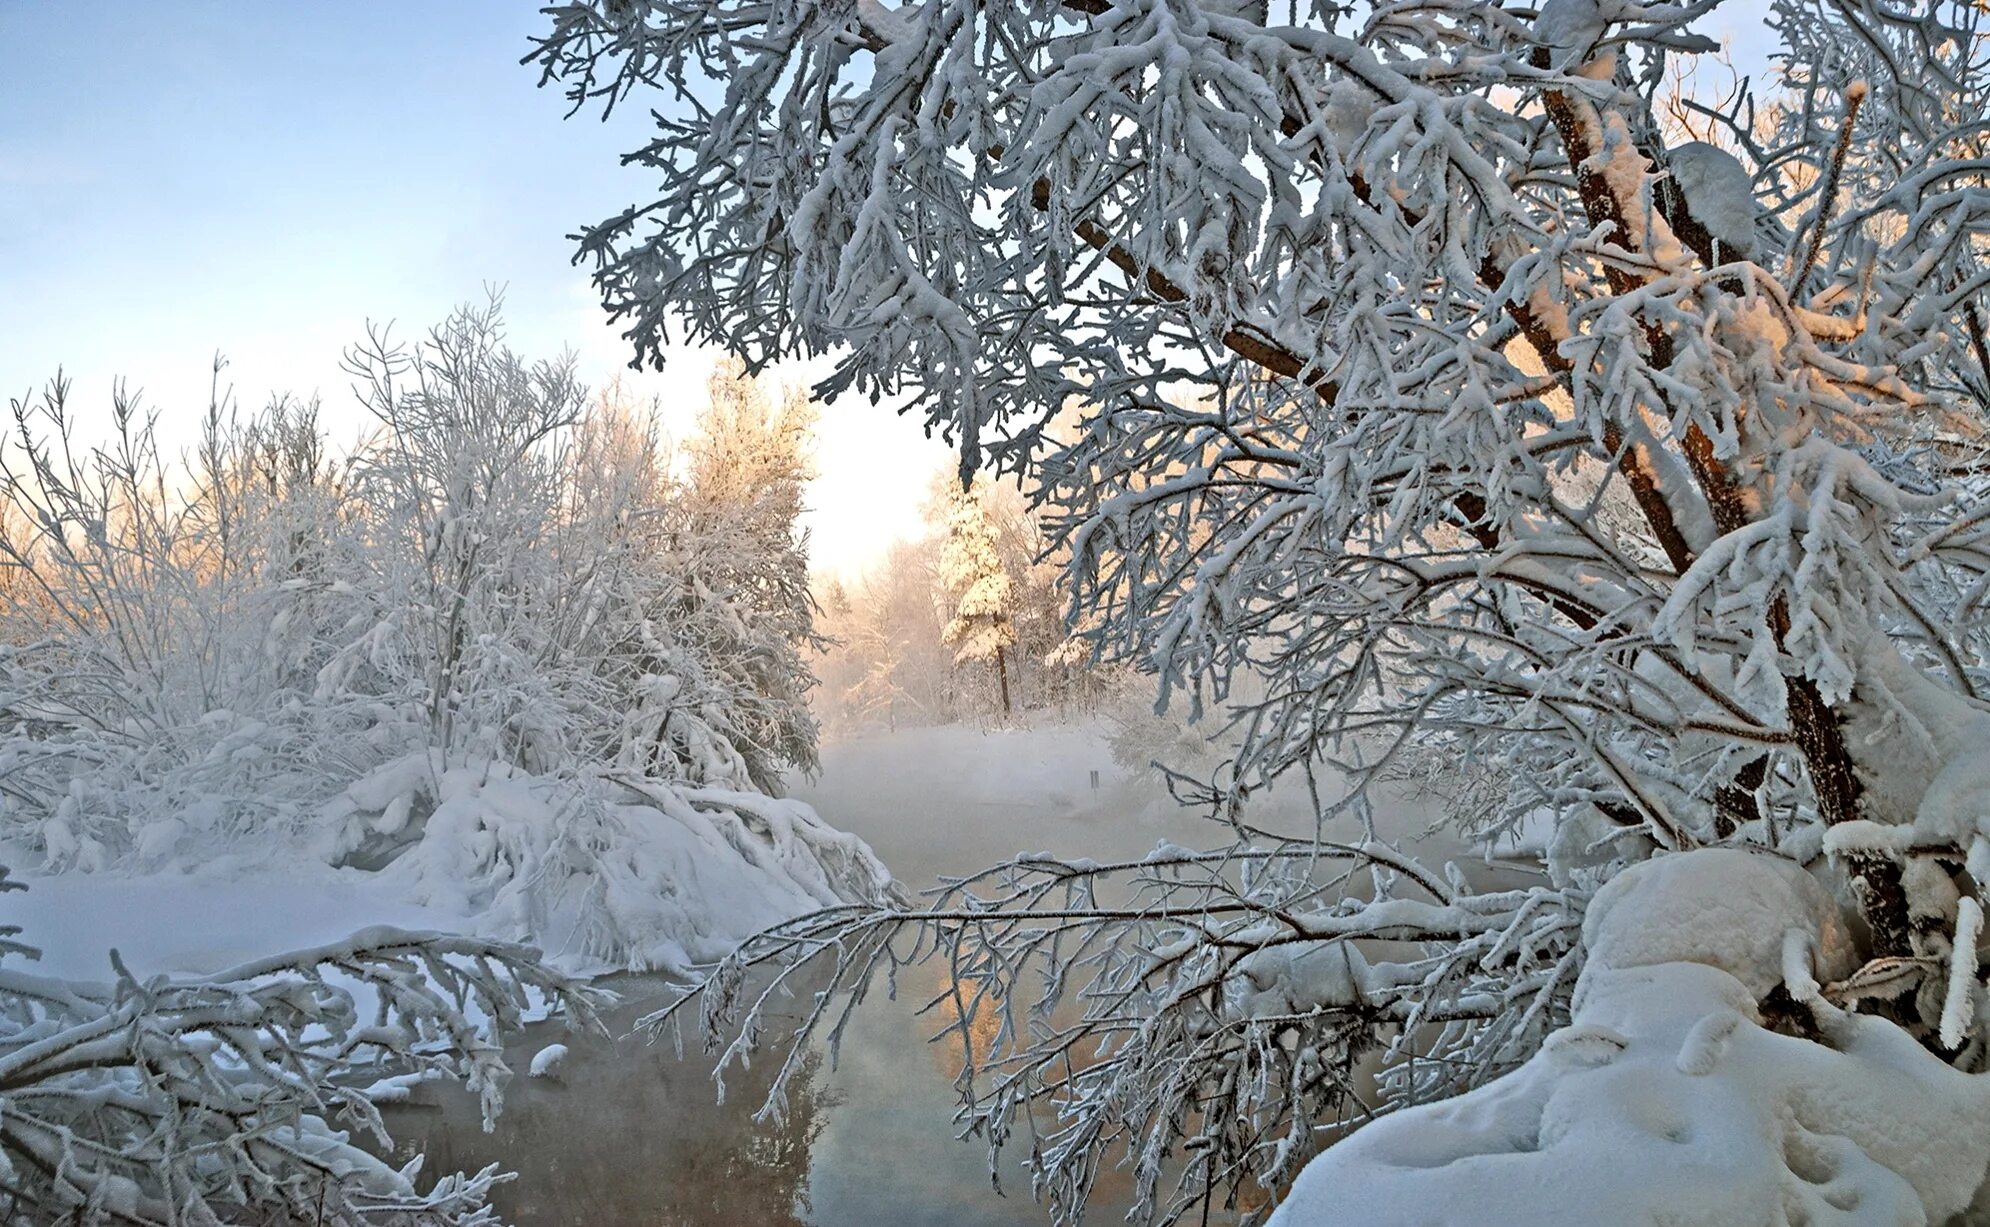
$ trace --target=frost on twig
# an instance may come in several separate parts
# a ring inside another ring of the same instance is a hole
[[[1387,1067],[1420,1100],[1485,1077],[1550,1029],[1546,966],[1574,974],[1580,947],[1510,945],[1456,923],[1474,897],[1359,892],[1347,905],[1291,888],[1284,915],[1257,912],[1240,865],[1313,863],[1238,821],[1240,801],[1264,788],[1336,777],[1351,801],[1317,805],[1321,832],[1388,781],[1430,780],[1460,827],[1502,840],[1540,829],[1552,886],[1482,901],[1500,933],[1572,915],[1582,891],[1642,860],[1693,906],[1671,917],[1688,942],[1731,913],[1689,884],[1710,849],[1775,859],[1829,882],[1856,915],[1857,959],[1793,975],[1821,927],[1773,923],[1748,977],[1686,961],[1684,1018],[1654,988],[1614,998],[1651,1015],[1572,1039],[1566,1055],[1620,1071],[1723,1064],[1717,1051],[1811,1045],[1786,1068],[1827,1080],[1846,1055],[1803,1033],[1838,1008],[1920,1084],[1939,1088],[1984,1067],[1974,911],[1990,885],[1990,447],[1984,301],[1990,290],[1989,43],[1980,3],[1774,0],[1775,72],[1719,107],[1665,107],[1667,72],[1710,56],[1720,1],[1261,5],[1182,0],[845,5],[756,0],[560,3],[531,57],[576,106],[656,99],[659,131],[632,159],[655,177],[657,194],[580,236],[605,308],[652,362],[676,329],[759,361],[834,353],[822,390],[893,398],[960,445],[964,464],[1013,468],[1028,477],[1068,566],[1071,627],[1096,659],[1151,671],[1163,702],[1223,725],[1234,751],[1210,786],[1213,812],[1241,835],[1235,881],[1203,886],[1225,919],[1149,980],[1134,951],[1169,947],[1175,914],[1114,913],[1104,891],[1075,904],[953,897],[926,919],[885,909],[823,915],[755,950],[831,951],[854,981],[898,941],[937,943],[963,983],[1030,984],[1025,954],[1107,986],[1097,1000],[1045,972],[1054,999],[1101,1012],[1035,1085],[1072,1123],[1030,1135],[1030,1159],[1068,1215],[1106,1151],[1123,1145],[1152,1176],[1173,1154],[1197,1180],[1254,1165],[1274,1186],[1332,1110],[1274,1093],[1229,1116],[1247,1090],[1328,1084],[1297,1072],[1301,1053],[1334,1070],[1388,1018],[1488,1003],[1465,1048]],[[1844,1149],[1804,1134],[1734,1148],[1711,1126],[1689,1132],[1679,1159],[1740,1157],[1749,1195]],[[1412,949],[1314,949],[1312,904],[1365,943],[1403,917]],[[1012,1116],[985,1061],[966,1105],[999,1141]],[[756,1019],[738,963],[715,983],[713,1021]],[[1391,1205],[1407,1216],[1442,1178],[1405,1161]],[[1282,1056],[1259,1056],[1295,998],[1319,1007]],[[1863,1193],[1879,1222],[1910,1203],[1876,1174]],[[1953,1185],[1910,1178],[1924,1215],[1954,1208]],[[1638,1166],[1581,1152],[1633,1191]],[[1911,1132],[1954,1120],[1936,1093]],[[1195,1011],[1235,1044],[1214,1060]],[[1019,1019],[1002,1033],[1028,1053],[1042,1039]],[[1535,1223],[1530,1206],[1459,1221]],[[1301,1192],[1332,1215],[1331,1176]],[[1525,1085],[1487,1085],[1472,1110]]]
[[[375,927],[332,945],[261,959],[206,977],[137,979],[113,953],[114,982],[84,985],[0,969],[0,1193],[11,1217],[25,1221],[160,1225],[254,1222],[457,1227],[496,1221],[486,1203],[493,1185],[507,1177],[495,1167],[420,1183],[421,1159],[397,1168],[380,1159],[390,1139],[367,1088],[385,1075],[451,1078],[478,1095],[488,1126],[510,1075],[497,1041],[532,1016],[563,1013],[569,1026],[597,1028],[601,993],[544,967],[529,947]],[[9,953],[32,953],[10,940]]]
[[[761,1110],[778,1113],[787,1081],[817,1045],[834,1049],[857,1004],[878,987],[920,994],[919,1008],[960,1065],[958,1128],[988,1146],[997,1183],[1013,1150],[1058,1222],[1074,1221],[1113,1154],[1132,1166],[1140,1215],[1169,1219],[1208,1197],[1246,1196],[1287,1182],[1327,1137],[1400,1101],[1463,1087],[1519,1060],[1562,1016],[1574,974],[1575,894],[1548,887],[1474,893],[1429,877],[1385,845],[1295,845],[1192,851],[1166,844],[1144,859],[1106,864],[1028,854],[934,890],[926,906],[831,908],[771,929],[722,962],[693,994],[644,1021],[653,1032],[682,1025],[692,1013],[723,1090],[727,1072],[767,1048],[782,1063]],[[1359,1067],[1378,1058],[1399,1064],[1381,1099]],[[792,1029],[784,1025],[791,986],[814,992]]]

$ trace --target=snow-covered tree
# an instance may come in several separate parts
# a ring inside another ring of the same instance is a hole
[[[1050,541],[1044,522],[1013,481],[976,481],[968,496],[977,506],[966,507],[957,477],[936,473],[923,514],[923,537],[895,543],[887,559],[848,584],[833,579],[824,587],[825,633],[832,643],[817,665],[823,688],[819,703],[826,719],[845,731],[906,720],[930,725],[999,711],[1004,688],[1011,699],[1009,711],[1056,718],[1093,709],[1124,687],[1125,669],[1094,664],[1088,645],[1071,634],[1064,618],[1063,552]]]
[[[727,436],[694,443],[688,474],[676,475],[650,415],[623,402],[590,400],[568,361],[531,362],[510,351],[496,304],[460,310],[412,347],[375,333],[347,361],[380,427],[345,457],[329,458],[309,403],[282,401],[243,421],[218,396],[187,466],[162,455],[156,421],[120,391],[110,442],[93,447],[74,437],[65,383],[14,407],[16,446],[0,454],[0,563],[24,598],[0,608],[0,830],[38,872],[165,868],[221,853],[388,871],[411,900],[441,907],[489,936],[541,941],[590,964],[681,967],[782,916],[882,891],[888,877],[863,846],[773,793],[782,769],[813,764],[815,729],[805,706],[809,625],[803,541],[796,533],[805,411],[743,410],[709,417]],[[695,879],[725,892],[724,904],[682,886]]]
[[[670,533],[683,558],[674,569],[685,577],[687,606],[681,617],[718,628],[702,648],[726,674],[727,700],[740,710],[727,729],[756,786],[773,793],[783,769],[814,770],[817,730],[806,699],[815,682],[805,654],[820,644],[808,578],[808,539],[800,523],[805,485],[810,478],[814,408],[804,395],[790,390],[777,406],[734,363],[722,362],[710,379],[708,399],[686,448],[689,468],[674,504]]]
[[[1389,1106],[1432,1100],[1530,1062],[1505,1088],[1537,1105],[1603,1068],[1568,1110],[1636,1127],[1559,1214],[1644,1223],[1721,1134],[1640,1117],[1624,1096],[1648,1041],[1719,1097],[1759,1181],[1827,1220],[1885,1203],[1892,1221],[1938,1221],[1960,1210],[1982,1178],[1986,1125],[1975,950],[1990,873],[1990,728],[1983,414],[1990,403],[1986,12],[1979,3],[1774,0],[1778,74],[1711,112],[1715,140],[1684,140],[1666,117],[1668,66],[1715,52],[1694,28],[1720,1],[1239,5],[1222,0],[860,3],[608,0],[557,5],[535,58],[578,107],[658,88],[659,137],[634,155],[662,190],[582,236],[605,303],[644,357],[660,361],[668,323],[757,362],[836,351],[823,391],[902,397],[960,444],[964,463],[1030,471],[1071,555],[1072,618],[1104,657],[1140,663],[1192,711],[1225,706],[1236,753],[1208,797],[1236,844],[1116,866],[1023,860],[957,884],[929,910],[824,914],[750,946],[739,965],[836,948],[850,985],[894,961],[907,928],[953,964],[953,985],[1005,1024],[993,1060],[968,1045],[963,1119],[1000,1146],[1041,1107],[1027,1162],[1061,1214],[1075,1216],[1109,1147],[1126,1146],[1153,1217],[1289,1183],[1309,1155],[1367,1112],[1354,1062],[1380,1050]],[[1537,819],[1552,829],[1544,883],[1499,891],[1413,863],[1375,839],[1374,784],[1434,765],[1479,800],[1456,819],[1488,835]],[[1404,1118],[1452,1139],[1420,1161],[1415,1129],[1381,1132],[1376,1164],[1327,1157],[1347,1196],[1403,1207],[1508,1126],[1490,1115]],[[1803,1105],[1839,1060],[1907,1073],[1924,1092],[1890,1133]],[[1235,803],[1275,780],[1319,790],[1317,830],[1255,829]],[[1533,1139],[1547,1170],[1594,1170],[1553,1147],[1582,1130],[1561,1117]],[[1740,892],[1779,900],[1749,921],[1775,931],[1741,938],[1720,902]],[[1598,889],[1640,899],[1595,924],[1584,969],[1583,914]],[[1098,406],[1066,445],[1044,427],[1075,400]],[[1753,1082],[1719,1059],[1730,1043],[1776,1064]],[[1838,892],[1829,907],[1777,876],[1786,864]],[[1468,1199],[1431,1196],[1432,1219],[1479,1222]],[[1295,1199],[1288,1222],[1334,1222],[1333,1201]],[[1676,993],[1625,987],[1660,962]]]
[[[933,694],[915,695],[906,690],[904,643],[894,632],[887,602],[871,603],[872,591],[884,587],[879,581],[894,573],[882,568],[864,579],[856,597],[839,577],[826,582],[818,595],[819,625],[826,644],[812,664],[820,685],[813,697],[825,733],[831,737],[858,733],[872,727],[895,728],[901,718],[926,711],[937,702]]]
[[[1020,707],[1062,715],[1095,709],[1100,701],[1124,688],[1126,669],[1093,661],[1089,643],[1066,622],[1067,593],[1063,581],[1070,560],[1067,548],[1053,537],[1045,520],[1015,480],[977,482],[982,513],[989,526],[1010,587],[1011,603],[1008,621],[1015,638],[1009,670]]]
[[[941,639],[953,649],[957,664],[992,665],[997,680],[1000,708],[1005,717],[1012,711],[1008,654],[1016,643],[1014,590],[978,488],[954,486],[946,495],[946,528],[939,555],[939,577],[951,610]]]
[[[38,396],[12,402],[12,448],[0,450],[0,567],[17,597],[0,605],[0,744],[0,815],[15,833],[27,832],[55,867],[100,867],[126,855],[154,861],[191,829],[224,836],[284,812],[317,789],[330,748],[319,734],[348,713],[284,703],[324,660],[324,644],[314,632],[343,528],[334,474],[316,449],[311,405],[280,399],[244,420],[221,393],[218,384],[185,469],[161,453],[155,416],[121,385],[112,394],[109,440],[93,448],[77,441],[68,382],[58,375]]]
[[[946,723],[961,716],[962,700],[952,650],[943,643],[943,595],[938,582],[938,541],[932,537],[894,542],[884,560],[843,591],[848,607],[834,606],[823,630],[830,644],[815,666],[824,683],[824,703],[841,730]]]
[[[560,448],[585,411],[587,398],[571,357],[529,364],[504,345],[499,301],[459,310],[414,347],[395,345],[381,332],[348,352],[346,364],[383,433],[356,463],[353,496],[366,510],[368,590],[384,596],[379,632],[391,639],[406,676],[378,675],[377,683],[418,693],[430,745],[544,765],[544,742],[562,736],[559,696],[539,691],[549,672],[538,667],[548,618],[547,561],[558,532]],[[378,638],[361,649],[373,664],[381,660]]]

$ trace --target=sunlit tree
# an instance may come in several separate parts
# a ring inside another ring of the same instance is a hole
[[[641,357],[660,360],[667,325],[759,361],[835,351],[823,391],[898,397],[959,443],[964,462],[1029,472],[1071,558],[1072,618],[1102,655],[1153,670],[1164,698],[1231,721],[1235,752],[1207,796],[1236,845],[1120,866],[1018,862],[954,888],[928,911],[816,917],[749,948],[742,963],[836,948],[858,984],[915,928],[1014,1023],[1000,1058],[971,1066],[962,1114],[999,1146],[1044,1107],[1027,1159],[1038,1188],[1075,1216],[1107,1149],[1123,1142],[1157,1219],[1254,1184],[1277,1190],[1366,1106],[1353,1071],[1362,1052],[1384,1053],[1389,1105],[1425,1102],[1527,1064],[1484,1116],[1360,1134],[1326,1156],[1291,1222],[1334,1222],[1332,1196],[1445,1222],[1521,1221],[1444,1192],[1463,1159],[1532,1135],[1501,1113],[1677,1036],[1667,1019],[1710,1020],[1696,1047],[1652,1066],[1750,1103],[1732,1204],[1787,1186],[1808,1212],[1867,1197],[1940,1222],[1970,1199],[1990,1151],[1924,1149],[1985,1124],[1975,951],[1990,868],[1990,717],[1982,415],[1990,401],[1986,11],[1975,3],[1776,0],[1777,77],[1712,110],[1719,141],[1685,140],[1666,120],[1668,66],[1716,51],[1693,27],[1721,4],[1232,4],[1209,0],[857,3],[607,0],[556,6],[534,57],[579,108],[657,89],[658,138],[634,155],[661,190],[582,235],[581,253]],[[1411,765],[1471,784],[1456,819],[1484,834],[1540,822],[1551,850],[1540,885],[1489,892],[1378,843],[1372,784]],[[1580,1221],[1655,1222],[1684,1185],[1663,1174],[1708,1152],[1652,1126],[1630,1150],[1509,1158],[1595,1179],[1556,1211]],[[1819,1167],[1777,1130],[1818,1078],[1876,1105],[1889,1061],[1920,1096],[1888,1130],[1850,1107],[1808,1120],[1858,1157]],[[1277,780],[1319,793],[1315,831],[1255,829],[1237,803]],[[1657,955],[1720,975],[1631,991],[1620,977]],[[1774,1071],[1750,1082],[1717,1058],[1731,1038]],[[1066,444],[1044,427],[1076,400],[1097,406]],[[1739,931],[1719,914],[1737,896],[1773,902]],[[1630,949],[1619,930],[1662,928],[1681,940]],[[1083,1023],[1065,1022],[1076,967],[1084,970]],[[1577,1095],[1597,1121],[1625,1105]],[[1599,888],[1638,905],[1590,909]]]
[[[1000,709],[1005,716],[1012,712],[1009,657],[1016,643],[1014,588],[978,489],[955,487],[947,491],[945,529],[940,548],[939,577],[950,606],[950,616],[942,631],[942,640],[953,648],[957,664],[992,665],[997,681]]]
[[[805,396],[791,390],[776,404],[734,364],[722,363],[709,380],[708,400],[685,447],[689,467],[668,521],[671,540],[680,546],[672,568],[684,578],[687,607],[708,630],[704,650],[722,676],[728,702],[738,710],[727,735],[745,758],[750,778],[764,790],[775,791],[783,769],[810,771],[816,766],[816,727],[806,699],[815,682],[805,655],[820,644],[808,574],[808,538],[800,522],[805,485],[810,478],[815,410]],[[729,621],[706,612],[715,603],[731,611]]]
[[[173,869],[221,854],[393,870],[398,889],[499,937],[539,940],[611,965],[676,966],[776,918],[881,890],[886,875],[864,846],[775,794],[783,771],[813,765],[805,541],[795,529],[805,471],[806,405],[772,412],[746,387],[708,412],[679,472],[646,407],[586,393],[568,360],[529,361],[507,346],[497,303],[462,309],[409,345],[375,329],[347,360],[377,427],[347,455],[330,454],[309,402],[281,401],[242,417],[218,394],[186,465],[161,449],[159,420],[119,388],[108,441],[79,439],[65,381],[13,406],[13,445],[0,454],[0,564],[23,598],[0,606],[0,832],[42,873]],[[727,861],[736,868],[724,907],[683,885],[695,871]]]

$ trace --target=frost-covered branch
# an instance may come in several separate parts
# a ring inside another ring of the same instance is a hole
[[[782,1063],[762,1110],[779,1112],[787,1078],[818,1044],[834,1050],[855,1006],[878,986],[926,993],[921,1009],[961,1063],[959,1128],[989,1145],[993,1172],[1006,1146],[1021,1146],[1034,1189],[1060,1221],[1076,1221],[1102,1167],[1118,1152],[1134,1169],[1141,1215],[1169,1220],[1202,1201],[1288,1180],[1325,1137],[1383,1109],[1361,1063],[1442,1054],[1448,1058],[1407,1067],[1387,1092],[1390,1103],[1467,1084],[1518,1059],[1564,1015],[1579,895],[1543,887],[1472,894],[1428,878],[1391,847],[1306,843],[1197,852],[1165,844],[1142,860],[1107,864],[1025,855],[936,889],[926,907],[833,908],[768,930],[721,963],[695,993],[645,1021],[653,1031],[676,1025],[691,1011],[720,1077],[768,1046]],[[776,1025],[796,987],[814,994],[792,1031]]]
[[[1234,751],[1195,795],[1258,851],[1288,853],[1239,816],[1267,788],[1332,781],[1316,808],[1322,839],[1374,819],[1385,783],[1429,782],[1472,838],[1538,833],[1558,891],[1588,891],[1638,863],[1743,847],[1832,879],[1859,914],[1864,962],[1842,997],[1954,1070],[1980,1069],[1973,945],[1989,873],[1990,713],[1981,298],[1990,281],[1990,45],[1980,4],[1776,0],[1777,73],[1712,104],[1669,106],[1664,91],[1717,49],[1693,28],[1722,6],[1550,0],[1535,10],[1424,0],[1362,8],[1179,0],[1036,4],[648,1],[559,5],[531,58],[575,103],[653,93],[662,126],[634,159],[657,177],[658,197],[586,233],[579,252],[642,359],[660,360],[667,322],[756,362],[834,352],[824,389],[896,397],[982,462],[1025,473],[1068,565],[1069,623],[1097,660],[1151,671],[1164,701],[1224,724]],[[1182,1068],[1213,1086],[1255,1085],[1244,1046],[1208,1066],[1185,1024],[1117,1104],[1162,1092]],[[1308,941],[1305,916],[1252,916],[1240,883],[1202,882],[1239,952]],[[957,960],[980,975],[1013,975],[1025,931],[944,908],[934,923],[994,948]],[[1756,1012],[1766,1033],[1818,1044],[1795,981]],[[1469,1079],[1503,1067],[1497,1024],[1467,1030],[1453,1058]],[[1198,1132],[1163,1111],[1124,1118],[1154,1155]],[[854,976],[892,947],[858,924],[838,965]],[[1058,1162],[1095,1163],[1110,1131],[1078,1129]],[[1426,933],[1433,961],[1481,936],[1441,926]],[[1176,1008],[1164,995],[1127,1002],[1126,1028]],[[1488,968],[1485,993],[1536,973]],[[1074,935],[1058,967],[1100,951]],[[1675,115],[1720,116],[1689,134]]]
[[[112,953],[115,982],[79,985],[12,971],[0,972],[0,1090],[9,1105],[0,1126],[0,1190],[12,1216],[26,1220],[153,1224],[257,1222],[362,1224],[469,1224],[495,1221],[484,1202],[502,1175],[495,1167],[419,1185],[420,1159],[397,1169],[379,1157],[390,1140],[366,1087],[384,1077],[445,1077],[461,1082],[481,1099],[487,1125],[499,1108],[508,1071],[497,1042],[529,1018],[563,1015],[570,1026],[598,1029],[603,994],[544,967],[530,948],[451,936],[371,929],[329,946],[271,957],[209,976],[135,978]],[[10,939],[8,953],[33,953]]]

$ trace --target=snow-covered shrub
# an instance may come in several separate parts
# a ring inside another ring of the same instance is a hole
[[[1779,71],[1721,104],[1663,98],[1672,70],[1718,51],[1694,26],[1722,4],[1243,4],[1222,0],[856,3],[604,0],[556,5],[536,58],[577,107],[655,88],[662,130],[635,155],[661,193],[581,236],[603,299],[646,359],[660,361],[667,324],[758,361],[835,350],[827,389],[900,396],[980,463],[1029,473],[1071,560],[1072,623],[1104,656],[1153,670],[1165,699],[1227,719],[1235,749],[1206,799],[1234,842],[1202,868],[1013,865],[962,885],[931,910],[830,914],[772,934],[748,958],[802,958],[842,935],[840,987],[903,956],[938,955],[972,1000],[1017,1020],[963,1085],[963,1117],[998,1146],[1026,1125],[1015,1103],[1040,1102],[1026,1161],[1064,1219],[1079,1214],[1095,1167],[1123,1145],[1165,1219],[1213,1199],[1277,1196],[1304,1158],[1367,1116],[1356,1057],[1382,1054],[1386,1108],[1425,1100],[1511,1070],[1568,1020],[1584,901],[1627,863],[1679,858],[1682,898],[1708,847],[1746,847],[1815,872],[1854,915],[1860,965],[1838,987],[1866,1016],[1841,1029],[1800,961],[1738,1017],[1805,1048],[1817,1078],[1868,1046],[1912,1043],[1972,1078],[1985,1066],[1975,952],[1990,875],[1990,620],[1984,413],[1990,406],[1990,183],[1985,9],[1978,3],[1773,0]],[[1374,783],[1449,762],[1462,776],[1458,818],[1486,831],[1545,825],[1543,880],[1519,885],[1400,866],[1374,841]],[[1320,793],[1315,831],[1251,828],[1238,797],[1301,776]],[[1909,1180],[1898,1222],[1948,1213],[1955,1197]],[[1964,1102],[1970,1131],[1989,1128],[1980,1097],[1941,1092],[1910,1134]],[[1045,429],[1075,402],[1094,407],[1061,445]],[[1607,1160],[1635,1181],[1655,1133]],[[721,976],[708,1022],[723,1031],[735,982]],[[1711,907],[1670,922],[1717,929]]]
[[[675,475],[652,420],[636,407],[605,401],[591,412],[568,362],[528,366],[505,349],[495,308],[460,312],[413,352],[376,338],[347,358],[385,432],[355,457],[353,491],[366,516],[371,591],[382,592],[377,622],[355,637],[331,666],[339,686],[422,695],[429,744],[542,771],[608,761],[694,782],[774,790],[783,768],[813,768],[815,729],[805,706],[810,677],[800,654],[813,635],[804,540],[796,525],[806,468],[807,406],[795,403],[777,411],[737,372],[719,371],[683,476]]]
[[[786,806],[771,820],[759,808],[785,771],[815,764],[805,648],[814,640],[804,538],[795,525],[806,468],[807,406],[774,411],[737,372],[721,372],[684,473],[677,473],[649,414],[608,397],[591,402],[570,361],[529,363],[506,348],[497,303],[460,310],[411,348],[374,332],[346,361],[379,427],[348,455],[329,461],[312,410],[282,402],[246,422],[215,405],[189,469],[161,456],[156,423],[120,393],[108,446],[77,442],[60,380],[36,403],[14,403],[16,448],[6,453],[0,559],[17,600],[0,609],[0,832],[50,870],[149,869],[223,852],[283,858],[307,849],[334,864],[377,869],[401,858],[411,888],[480,919],[486,933],[545,941],[588,963],[683,965],[778,919],[831,902],[879,898],[887,876],[867,852]]]
[[[502,1175],[495,1167],[419,1183],[420,1159],[399,1169],[381,1160],[390,1142],[369,1088],[399,1079],[442,1077],[458,1080],[480,1097],[488,1128],[510,1075],[497,1042],[527,1018],[563,1014],[570,1026],[596,1028],[601,994],[544,967],[530,948],[446,935],[367,929],[336,945],[278,955],[202,978],[137,977],[111,952],[115,981],[92,985],[0,970],[0,1181],[10,1222],[100,1224],[385,1224],[424,1227],[495,1222],[484,1202]],[[15,926],[0,927],[0,956],[36,957]],[[0,870],[0,890],[21,889]]]
[[[751,933],[820,908],[892,897],[892,879],[859,838],[830,828],[807,804],[739,788],[711,788],[610,768],[584,777],[552,778],[489,762],[452,766],[440,751],[428,751],[389,761],[343,790],[319,812],[320,856],[333,863],[373,865],[411,902],[478,919],[479,932],[501,939],[537,941],[566,964],[589,969],[629,967],[665,969],[689,976],[695,964],[715,960]]]
[[[99,868],[121,859],[156,863],[186,838],[222,842],[294,814],[342,770],[337,742],[325,735],[350,713],[301,704],[324,648],[319,625],[341,601],[329,576],[344,541],[334,472],[322,460],[314,407],[280,399],[247,421],[211,402],[191,464],[183,470],[161,455],[155,418],[120,386],[111,405],[112,439],[94,448],[77,443],[66,382],[58,377],[37,401],[13,403],[13,448],[0,448],[0,563],[13,598],[0,607],[0,815],[9,836],[26,835],[53,865]]]

